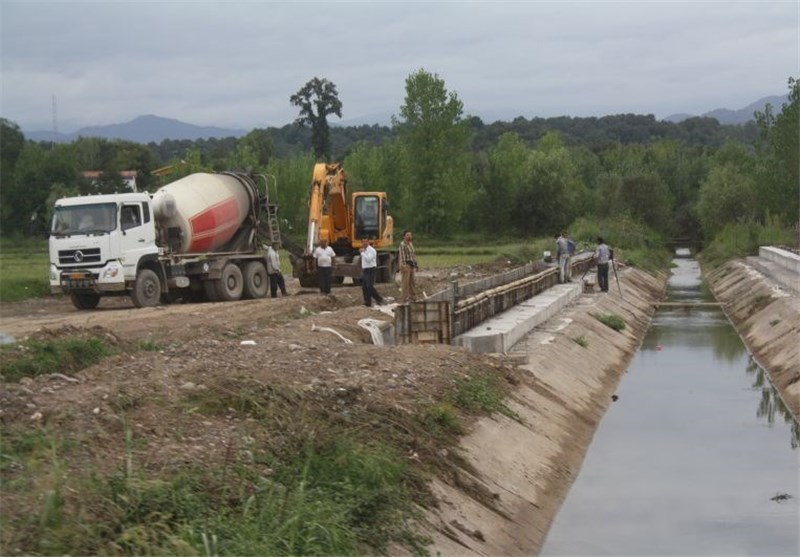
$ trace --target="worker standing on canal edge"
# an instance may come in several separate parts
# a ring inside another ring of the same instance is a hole
[[[598,245],[595,251],[595,256],[597,263],[597,268],[598,284],[602,292],[608,292],[608,281],[609,263],[613,256],[609,246],[605,244],[603,237],[598,237],[597,240]]]
[[[568,268],[570,263],[569,244],[566,233],[562,232],[556,238],[556,255],[559,267],[559,283],[564,283],[569,281],[569,272]]]
[[[413,236],[411,232],[407,230],[403,232],[403,240],[399,247],[399,265],[401,273],[401,303],[407,303],[411,301],[416,301],[416,292],[415,275],[418,268],[414,247],[412,242]]]

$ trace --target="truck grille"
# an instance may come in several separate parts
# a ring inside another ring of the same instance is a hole
[[[59,259],[59,264],[63,266],[81,264],[95,264],[101,262],[101,252],[100,248],[85,248],[87,249],[67,250],[61,250],[58,255]]]

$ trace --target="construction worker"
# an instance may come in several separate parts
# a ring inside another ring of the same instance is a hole
[[[595,256],[597,263],[597,270],[598,284],[602,292],[608,292],[609,287],[608,282],[609,263],[612,258],[611,250],[608,245],[606,245],[602,237],[598,237],[597,240],[598,245],[595,251]]]
[[[399,266],[401,273],[401,303],[407,303],[411,301],[416,301],[416,292],[415,275],[418,268],[414,247],[412,242],[413,236],[411,232],[407,230],[403,232],[403,240],[400,244],[399,249]]]
[[[559,283],[565,283],[569,281],[571,273],[569,268],[570,264],[569,241],[565,232],[561,232],[556,238],[556,254],[559,267]]]
[[[382,298],[375,288],[375,284],[377,269],[377,252],[370,244],[368,238],[362,238],[362,246],[360,250],[360,258],[362,273],[361,282],[364,305],[370,307],[373,299],[381,306],[384,302]]]

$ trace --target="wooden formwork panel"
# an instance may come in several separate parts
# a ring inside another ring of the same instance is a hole
[[[451,306],[449,302],[433,301],[425,300],[395,307],[395,339],[397,344],[450,344],[452,336],[451,327]]]
[[[533,275],[535,266],[531,264],[515,270],[460,286],[456,283],[422,302],[397,307],[395,314],[395,337],[397,343],[450,343],[451,339],[479,325],[483,322],[537,295],[558,283],[558,270],[554,267]],[[572,261],[573,274],[582,273],[594,263],[593,256],[584,256]]]

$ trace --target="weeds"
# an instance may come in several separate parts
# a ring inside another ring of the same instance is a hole
[[[463,430],[456,410],[449,402],[440,402],[430,406],[425,412],[421,420],[423,427],[434,436],[439,438],[448,436],[461,434]]]
[[[719,232],[715,236],[708,246],[702,253],[704,263],[708,264],[712,268],[718,267],[729,260],[757,254],[759,246],[766,245],[792,245],[796,243],[792,229],[782,225],[779,219],[769,216],[764,224],[753,221],[745,222],[729,223]]]
[[[626,326],[625,322],[621,316],[614,314],[598,314],[593,316],[599,321],[609,327],[619,332],[623,331]]]
[[[573,337],[573,341],[577,343],[579,345],[584,348],[588,347],[589,342],[588,341],[584,335],[581,335],[581,336],[574,338]]]
[[[100,340],[95,338],[88,339],[71,339],[52,341],[39,341],[33,340],[20,344],[0,347],[0,352],[3,361],[0,365],[0,373],[4,381],[16,382],[25,377],[53,373],[69,373],[78,371],[95,364],[114,352]]]
[[[518,415],[509,408],[503,401],[505,396],[500,377],[493,373],[482,373],[475,376],[458,381],[454,391],[448,396],[454,405],[471,412],[481,411],[490,413],[497,412],[515,419],[519,419]]]

